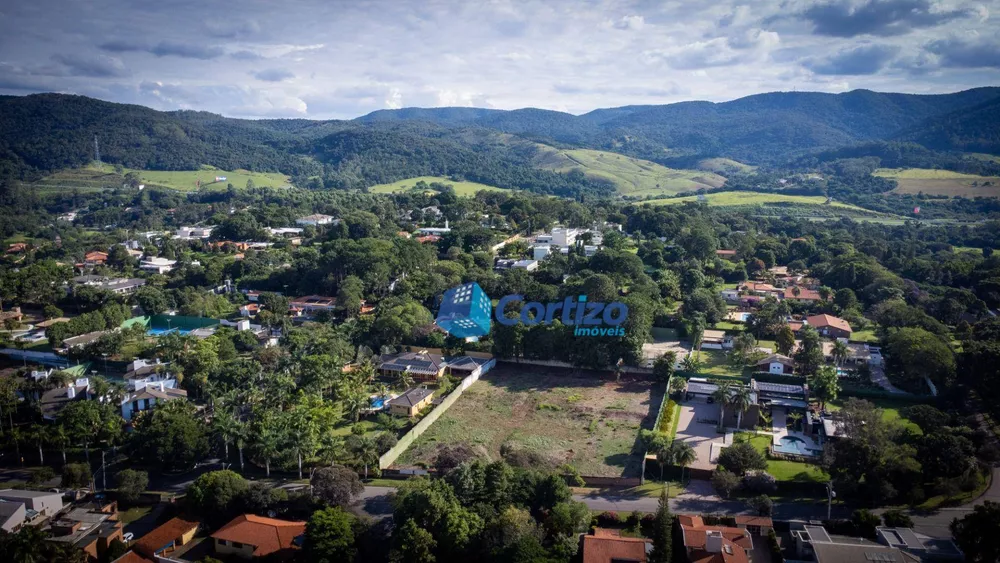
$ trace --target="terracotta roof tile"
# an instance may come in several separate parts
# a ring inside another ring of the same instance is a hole
[[[589,535],[584,537],[583,554],[583,563],[610,563],[614,560],[634,561],[638,563],[643,563],[647,562],[646,551],[647,540],[642,538],[615,537],[607,535]]]
[[[306,523],[299,521],[287,521],[262,517],[248,514],[244,514],[235,518],[210,536],[215,539],[237,542],[254,546],[254,556],[261,557],[283,550],[294,548],[294,539],[305,533]]]
[[[849,332],[853,332],[849,324],[846,320],[827,314],[821,314],[808,317],[806,323],[816,328],[829,327],[835,328]]]
[[[141,537],[134,545],[134,549],[138,552],[148,557],[153,557],[160,550],[183,535],[198,527],[200,522],[186,520],[175,517]]]

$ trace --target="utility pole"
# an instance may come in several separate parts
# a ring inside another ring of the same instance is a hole
[[[106,471],[105,454],[105,450],[101,450],[102,460],[102,474],[103,490],[107,491],[106,480]]]
[[[827,490],[828,494],[828,503],[827,520],[831,519],[832,504],[832,500],[836,497],[836,493],[833,489],[832,481],[829,481],[826,485]]]

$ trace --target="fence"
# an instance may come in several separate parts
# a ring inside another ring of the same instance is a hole
[[[670,392],[669,385],[664,393],[653,427],[653,431],[658,431],[664,412],[667,406],[671,402],[669,390]],[[642,463],[640,483],[638,484],[644,484],[645,478],[647,457],[650,453],[647,449],[643,454]]]
[[[884,399],[917,403],[929,403],[934,401],[935,397],[928,395],[916,395],[908,393],[894,393],[878,388],[863,387],[842,382],[839,397],[848,397]],[[751,378],[759,382],[776,383],[798,385],[806,384],[806,378],[802,376],[772,374],[766,373],[755,373],[751,376],[747,375],[742,376],[709,374],[699,374],[678,370],[674,373],[687,379],[694,377],[705,377],[709,379],[749,382]]]
[[[384,469],[392,465],[395,461],[412,443],[418,437],[430,427],[461,395],[471,385],[478,380],[480,376],[488,371],[487,369],[468,376],[435,408],[400,439],[396,445],[379,458],[379,468]]]

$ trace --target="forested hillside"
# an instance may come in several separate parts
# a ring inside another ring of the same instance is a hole
[[[933,149],[1000,154],[1000,98],[995,98],[988,102],[971,108],[950,113],[943,116],[932,118],[899,134],[897,139],[912,141]]]

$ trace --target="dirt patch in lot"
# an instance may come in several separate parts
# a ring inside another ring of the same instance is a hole
[[[612,381],[568,375],[559,375],[529,366],[504,365],[495,369],[470,387],[397,461],[398,466],[433,465],[439,449],[445,445],[465,443],[497,460],[504,444],[538,453],[552,466],[569,462],[584,475],[608,477],[639,477],[643,452],[637,436],[640,428],[652,428],[664,392],[663,385],[645,381]]]

